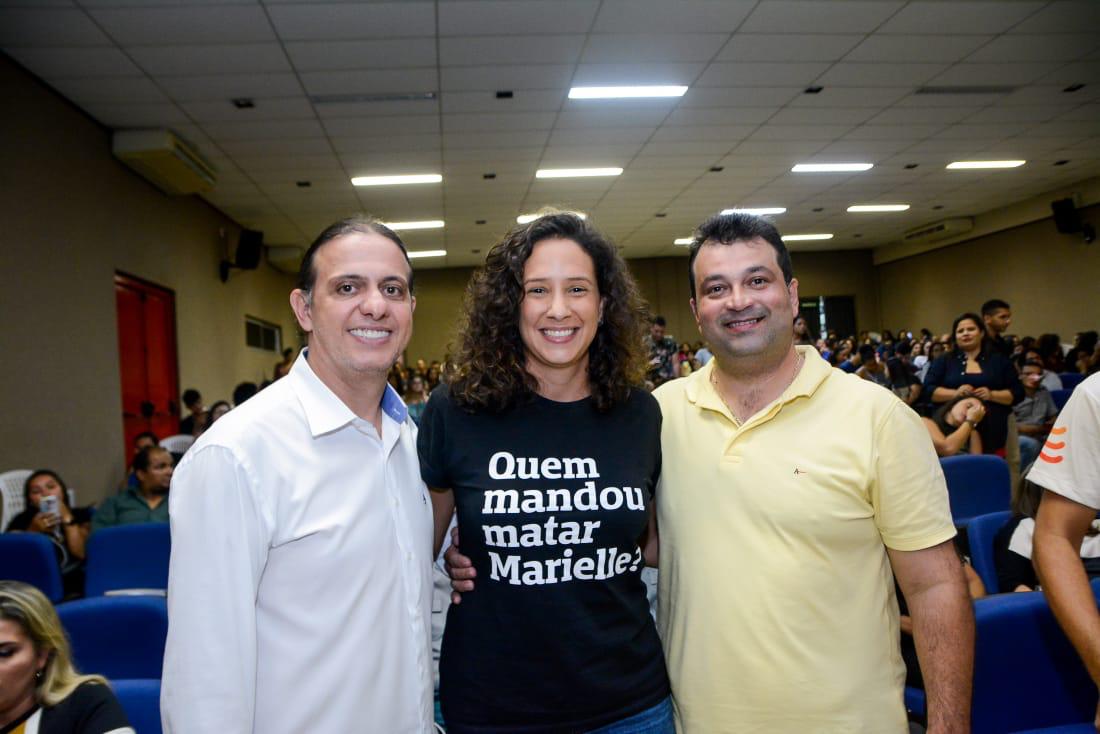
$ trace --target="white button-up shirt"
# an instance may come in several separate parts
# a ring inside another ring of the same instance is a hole
[[[432,730],[431,592],[432,588],[432,510],[417,462],[415,427],[401,401],[389,386],[382,402],[382,436],[369,422],[357,417],[311,370],[303,352],[289,374],[219,420],[186,454],[174,475],[169,498],[172,538],[168,602],[170,621],[163,676],[161,708],[165,731],[175,734],[299,734],[312,731],[346,734],[355,732],[422,733]]]

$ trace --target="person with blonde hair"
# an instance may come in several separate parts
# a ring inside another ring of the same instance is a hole
[[[0,581],[0,731],[16,734],[35,732],[42,734],[134,734],[122,708],[102,676],[79,674],[73,666],[68,643],[55,610],[49,600],[33,586],[18,581]]]

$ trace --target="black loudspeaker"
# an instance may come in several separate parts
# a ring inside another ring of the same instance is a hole
[[[256,269],[260,262],[263,245],[263,232],[243,228],[240,235],[235,257],[235,267],[247,270]]]
[[[1068,234],[1078,233],[1082,231],[1082,225],[1081,218],[1072,198],[1064,198],[1064,199],[1053,201],[1051,204],[1054,222],[1059,233]]]

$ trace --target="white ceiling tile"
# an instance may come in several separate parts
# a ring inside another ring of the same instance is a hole
[[[994,37],[986,35],[897,35],[875,34],[868,37],[843,59],[848,62],[909,62],[926,63],[955,62],[964,58],[990,41]]]
[[[454,91],[537,89],[565,89],[569,84],[574,68],[569,65],[509,65],[501,66],[446,67],[441,69],[442,89],[445,94]]]
[[[262,8],[244,5],[209,7],[158,7],[97,9],[88,11],[115,42],[124,46],[135,45],[248,42],[275,41],[275,35]]]
[[[472,162],[485,163],[485,165],[499,165],[499,161],[529,161],[536,164],[543,150],[543,144],[521,148],[494,148],[490,147],[463,149],[444,149],[443,158],[445,165],[453,163]]]
[[[996,103],[1006,97],[1006,93],[978,94],[921,94],[913,93],[898,101],[895,107],[908,109],[938,107],[960,108],[967,107],[973,110]]]
[[[167,94],[177,101],[189,101],[243,98],[278,97],[293,97],[301,95],[302,90],[297,77],[289,73],[269,73],[265,74],[240,74],[164,77],[158,81]]]
[[[822,92],[815,94],[799,94],[791,100],[791,106],[813,108],[818,107],[883,108],[895,103],[913,91],[908,87],[886,86],[864,87],[826,87]]]
[[[1001,97],[998,103],[1008,106],[1014,105],[1029,106],[1047,104],[1056,106],[1075,105],[1100,99],[1100,85],[1090,85],[1072,93],[1064,92],[1064,85],[1031,85],[1018,89],[1012,93]]]
[[[293,139],[247,140],[221,142],[220,146],[226,153],[235,158],[249,158],[255,156],[307,156],[322,155],[331,151],[331,146],[328,140],[323,138],[297,138]]]
[[[204,132],[219,143],[235,141],[282,139],[318,138],[323,136],[325,132],[317,120],[307,119],[299,120],[258,120],[234,122],[213,122],[203,126]]]
[[[795,86],[804,87],[811,84],[829,67],[829,63],[764,63],[744,62],[732,63],[723,62],[710,64],[696,83],[700,87],[762,86]]]
[[[930,80],[931,85],[1021,85],[1031,83],[1058,68],[1059,64],[1055,62],[1033,62],[1029,63],[999,63],[981,64],[963,63],[957,64]]]
[[[906,124],[904,125],[861,125],[853,130],[844,137],[849,140],[882,140],[903,141],[907,140],[918,141],[932,136],[945,129],[945,125],[936,125]]]
[[[441,36],[484,35],[507,35],[529,33],[536,30],[544,34],[569,33],[586,33],[589,29],[598,4],[594,0],[459,0],[438,4],[439,18],[439,31]]]
[[[577,66],[572,82],[572,86],[604,86],[646,84],[653,85],[689,85],[704,68],[704,64],[667,63],[663,64],[581,64]]]
[[[1043,61],[1074,61],[1100,48],[1100,37],[1093,33],[1055,33],[1057,34],[1037,35],[1013,34],[999,37],[970,56],[966,61],[989,63]]]
[[[729,147],[725,142],[702,141],[698,142],[649,142],[638,155],[659,156],[702,156],[707,155],[722,156],[729,152]]]
[[[744,139],[753,133],[758,127],[751,125],[716,125],[714,126],[666,126],[659,129],[652,137],[652,141],[663,142],[720,141],[725,141],[731,144]]]
[[[585,41],[584,34],[568,35],[534,35],[447,37],[439,39],[440,63],[445,66],[467,66],[497,64],[576,64]]]
[[[873,31],[904,5],[902,1],[870,0],[834,0],[830,2],[818,2],[814,0],[770,0],[759,4],[739,30],[743,32],[802,33],[867,33]]]
[[[1053,121],[1026,128],[1029,135],[1040,137],[1057,137],[1074,138],[1097,137],[1097,130],[1094,124],[1088,120],[1082,121]]]
[[[349,102],[332,102],[326,101],[315,104],[317,114],[323,119],[350,117],[384,116],[399,115],[438,115],[439,109],[439,101],[432,99],[414,99],[412,100],[392,100]]]
[[[118,49],[113,47],[67,47],[63,48],[23,47],[16,46],[4,48],[6,52],[22,65],[39,77],[47,80],[59,77],[76,78],[94,76],[141,76],[143,72]]]
[[[909,3],[877,30],[882,33],[901,34],[911,33],[939,35],[947,33],[954,34],[981,33],[1003,33],[1041,8],[1044,3],[1038,0],[1034,2],[1001,2],[991,3],[984,0],[918,0]]]
[[[395,115],[391,116],[371,116],[340,118],[326,118],[323,123],[325,131],[332,137],[353,137],[388,136],[399,134],[438,134],[440,130],[439,117],[432,115]]]
[[[246,154],[242,155],[233,155],[233,159],[238,166],[246,172],[251,174],[260,172],[277,171],[289,171],[293,172],[317,170],[330,170],[338,168],[339,164],[335,154],[330,152],[321,154],[271,155]]]
[[[330,3],[303,5],[269,5],[267,10],[280,38],[285,41],[312,40],[335,40],[434,36],[435,30],[435,16],[433,4],[425,2],[372,2],[368,3]]]
[[[361,95],[395,93],[418,93],[436,90],[437,81],[435,69],[390,69],[388,70],[366,70],[306,72],[299,75],[302,83],[309,94],[317,96],[330,95]]]
[[[64,8],[15,7],[0,9],[0,47],[13,47],[38,46],[42,47],[107,45],[111,42],[83,11]]]
[[[233,44],[130,46],[127,50],[144,71],[154,76],[165,75],[190,75],[226,73],[289,72],[291,68],[280,45],[276,43],[243,43]]]
[[[1098,129],[1100,129],[1100,103],[1091,103],[1074,108],[1058,115],[1057,120],[1062,121],[1069,120],[1073,121],[1088,120],[1092,120],[1098,123]]]
[[[549,138],[549,144],[557,146],[643,143],[655,133],[655,127],[602,127],[587,129],[556,129]]]
[[[1046,5],[1011,29],[1011,33],[1063,33],[1070,29],[1074,30],[1100,27],[1100,5],[1093,0],[1057,0]]]
[[[710,61],[729,36],[723,33],[692,33],[634,34],[608,33],[592,35],[581,59],[584,64],[611,64],[657,62],[672,63],[701,62]]]
[[[769,123],[780,125],[839,124],[853,125],[865,122],[876,113],[873,109],[866,108],[788,107],[780,111],[770,118]]]
[[[558,115],[555,126],[560,129],[599,127],[620,127],[627,123],[643,126],[658,126],[669,116],[669,104],[657,107],[630,105],[631,100],[606,100],[614,104],[577,105],[573,99]]]
[[[652,33],[655,28],[671,33],[710,32],[731,33],[741,24],[755,3],[749,0],[682,0],[678,2],[668,2],[664,0],[604,0],[593,28],[595,32],[627,32]]]
[[[835,125],[821,124],[799,125],[782,125],[770,124],[759,128],[752,134],[751,140],[756,141],[829,141],[841,138],[854,127],[850,125]]]
[[[511,148],[524,148],[545,144],[549,135],[549,131],[500,131],[489,133],[468,132],[458,133],[443,133],[443,144],[446,149],[477,149],[489,147]]]
[[[555,113],[548,112],[513,113],[453,114],[445,115],[443,119],[443,132],[485,132],[497,130],[548,130],[554,125]]]
[[[393,39],[338,41],[302,41],[285,43],[286,49],[295,68],[300,71],[403,68],[408,67],[435,67],[437,60],[435,38],[405,38]]]
[[[869,120],[870,124],[881,125],[937,123],[942,124],[949,124],[957,122],[973,114],[975,110],[971,107],[902,107],[898,106],[884,111]]]
[[[777,113],[777,107],[714,107],[712,108],[683,108],[673,111],[664,124],[668,126],[688,125],[692,126],[707,125],[755,125],[763,123]]]
[[[1034,107],[1024,106],[996,106],[973,112],[966,118],[966,122],[971,123],[1029,122],[1035,123],[1048,121],[1056,117],[1060,108],[1045,106]]]
[[[396,151],[437,151],[441,148],[442,140],[440,134],[425,133],[418,134],[354,137],[332,136],[331,143],[340,155],[378,152],[379,153],[392,153]]]
[[[1025,123],[1016,123],[1001,122],[994,124],[962,123],[953,125],[940,131],[937,136],[940,140],[957,140],[994,141],[1023,132],[1029,126]]]
[[[304,96],[276,98],[253,98],[254,107],[242,109],[237,108],[227,99],[212,101],[199,101],[181,102],[180,107],[184,109],[189,116],[199,123],[240,121],[259,119],[312,119],[314,115],[313,107]]]
[[[50,85],[57,89],[61,94],[77,104],[96,102],[123,102],[127,103],[150,102],[166,102],[167,98],[148,77],[107,77],[105,78],[55,79],[50,81]]]
[[[923,85],[947,68],[947,64],[901,63],[866,63],[842,62],[833,66],[817,80],[817,84],[827,87],[834,85],[839,86],[895,87],[900,85],[915,86]]]
[[[178,124],[185,124],[189,121],[186,115],[176,105],[169,103],[131,104],[90,103],[84,106],[85,110],[105,126],[117,129],[128,128],[172,127]]]
[[[654,151],[648,151],[643,148],[629,163],[627,170],[651,170],[662,171],[669,168],[691,167],[696,169],[700,172],[704,171],[716,161],[712,153],[701,154],[681,155],[673,153],[666,153],[658,149]]]
[[[513,89],[513,98],[497,99],[493,91],[464,92],[448,91],[442,94],[441,101],[444,114],[457,113],[504,112],[548,111],[559,109],[566,96],[566,88],[556,89]]]
[[[862,140],[860,141],[839,141],[828,144],[817,152],[824,156],[843,156],[854,157],[871,162],[878,160],[884,155],[896,153],[908,147],[909,143],[905,141],[874,141]]]
[[[803,94],[803,86],[788,86],[752,87],[754,86],[690,88],[681,100],[680,107],[776,107],[784,105]]]
[[[1082,83],[1091,85],[1100,83],[1100,61],[1086,61],[1067,64],[1058,68],[1042,77],[1039,82],[1043,84],[1051,84],[1072,85]],[[1097,90],[1090,90],[1093,94]]]
[[[362,153],[341,153],[339,159],[350,176],[371,175],[391,175],[409,173],[439,173],[444,171],[441,161],[441,150],[430,150],[393,152],[389,151]]]
[[[776,62],[834,61],[841,59],[865,37],[855,34],[782,34],[739,32],[732,37],[715,59],[719,61]]]

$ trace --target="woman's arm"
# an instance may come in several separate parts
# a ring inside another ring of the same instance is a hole
[[[86,557],[85,547],[87,538],[90,532],[90,527],[89,523],[82,523],[76,522],[70,513],[67,519],[64,520],[63,531],[67,547],[71,555],[75,558],[82,560]]]
[[[970,423],[964,422],[950,434],[945,436],[938,426],[929,418],[922,419],[930,435],[937,454],[942,457],[952,456],[960,452],[969,438],[976,435],[976,431],[973,431]]]
[[[432,488],[430,493],[432,503],[434,526],[433,549],[433,558],[438,556],[441,549],[448,528],[454,513],[455,507],[453,489]]]
[[[1015,402],[1014,395],[1010,389],[996,389],[990,391],[990,400],[1003,405],[1010,406]]]

